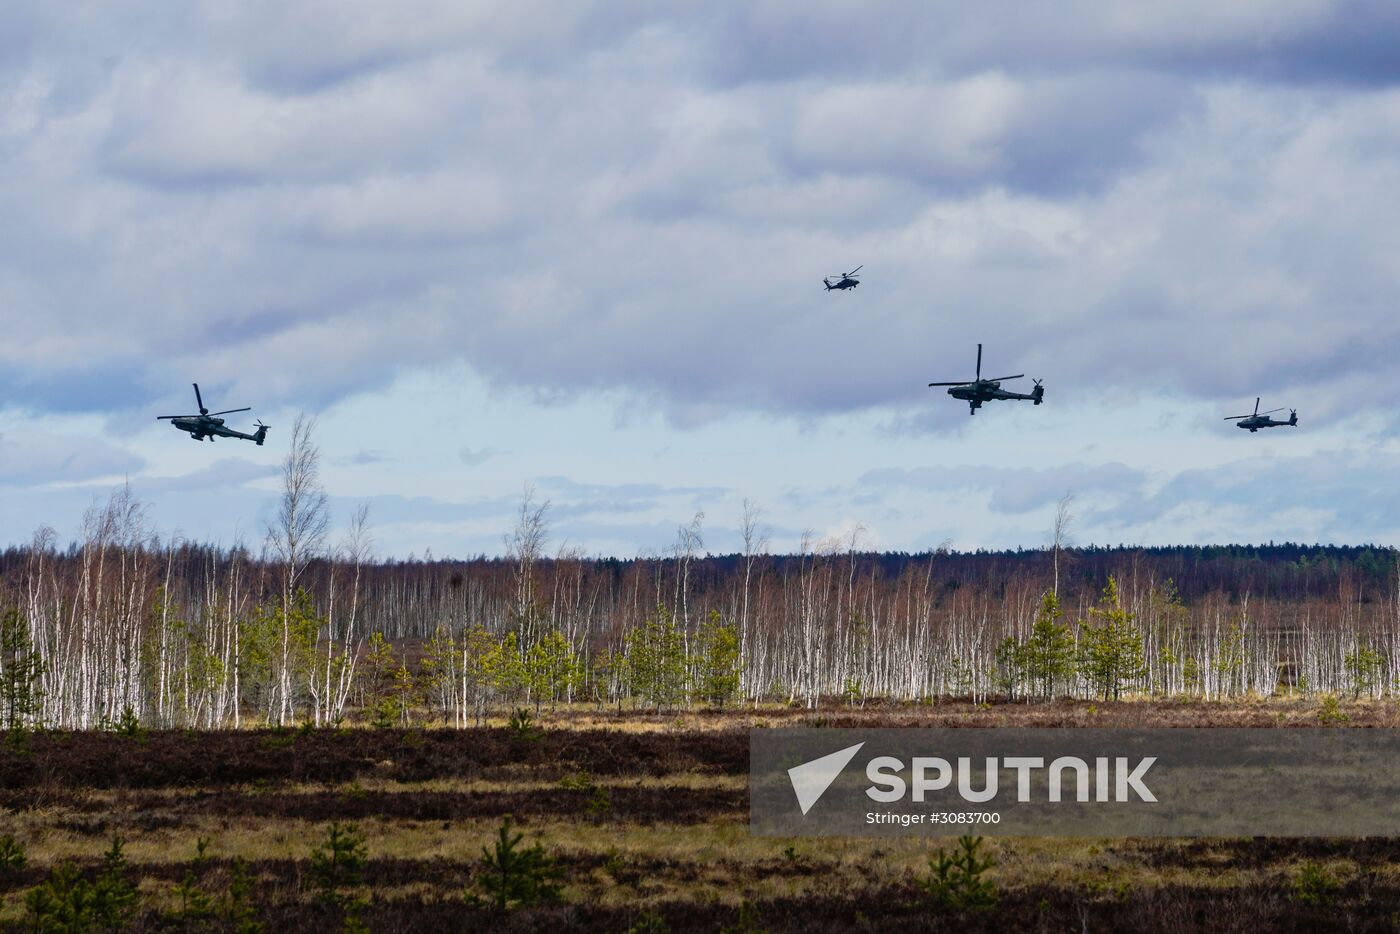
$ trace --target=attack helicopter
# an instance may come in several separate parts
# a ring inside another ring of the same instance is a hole
[[[862,264],[851,271],[822,279],[827,291],[842,290],[858,287],[859,283],[857,274],[864,264]],[[832,282],[833,277],[838,281]]]
[[[170,420],[176,429],[189,433],[193,439],[199,441],[207,439],[212,442],[218,436],[254,441],[259,446],[263,445],[269,426],[255,420],[257,431],[252,434],[246,434],[225,426],[224,419],[217,416],[239,412],[250,411],[250,406],[212,413],[204,405],[198,384],[193,383],[199,410],[199,415],[158,416],[158,420]]]
[[[1023,394],[1000,389],[1000,381],[1022,378],[1024,374],[987,379],[980,378],[980,371],[983,345],[979,342],[977,355],[976,378],[972,381],[946,382],[931,382],[928,387],[951,387],[946,391],[952,397],[969,402],[971,414],[975,415],[976,410],[985,402],[999,400],[1028,400],[1039,406],[1042,402],[1044,390],[1039,379],[1032,380],[1035,385],[1031,393]]]
[[[1286,420],[1276,420],[1269,417],[1272,413],[1283,411],[1282,407],[1264,412],[1259,412],[1260,397],[1256,397],[1256,403],[1253,413],[1249,415],[1233,416],[1222,419],[1228,421],[1233,420],[1237,421],[1237,427],[1249,430],[1252,434],[1261,428],[1281,427],[1285,426],[1296,427],[1298,423],[1296,409],[1290,410],[1290,417]]]

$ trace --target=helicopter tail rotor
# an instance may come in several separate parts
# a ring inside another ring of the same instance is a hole
[[[255,423],[257,430],[254,435],[255,443],[259,446],[263,446],[269,426],[258,420]]]
[[[1290,410],[1290,417],[1288,423],[1291,426],[1297,426],[1298,422],[1297,416],[1296,409],[1292,409],[1294,410]]]
[[[1031,394],[1035,405],[1042,404],[1044,392],[1042,381],[1038,379],[1034,379],[1034,387]]]

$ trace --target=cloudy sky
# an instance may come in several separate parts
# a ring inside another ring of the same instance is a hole
[[[743,500],[759,503],[775,549],[793,549],[805,530],[891,549],[1041,546],[1059,497],[1074,493],[1078,542],[1396,541],[1400,525],[1400,7],[1382,0],[971,3],[720,0],[664,5],[623,0],[323,2],[14,3],[0,14],[0,545],[25,541],[40,524],[75,537],[85,508],[128,480],[161,534],[257,545],[276,495],[277,469],[296,413],[314,414],[336,521],[366,501],[380,555],[497,553],[527,484],[551,504],[553,542],[621,556],[666,549],[699,511],[710,551],[734,549]],[[268,445],[194,442],[153,417],[191,410],[194,379],[214,408],[246,405],[272,427]],[[990,371],[1043,377],[1047,404],[991,403],[976,415],[925,383],[970,376],[979,340]],[[1254,406],[1298,407],[1301,427],[1249,435],[1221,420]],[[825,293],[822,276],[865,264],[859,290]]]

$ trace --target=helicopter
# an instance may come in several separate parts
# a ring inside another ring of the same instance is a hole
[[[938,382],[928,383],[929,387],[951,386],[947,391],[950,396],[969,402],[971,415],[985,402],[997,400],[1024,400],[1033,401],[1036,406],[1042,403],[1044,390],[1039,379],[1033,380],[1035,386],[1031,393],[1023,394],[1000,389],[1000,381],[1021,378],[1024,374],[1000,377],[995,379],[984,379],[980,377],[980,370],[983,344],[979,343],[977,356],[976,377],[973,381],[949,382]]]
[[[192,438],[198,441],[207,439],[212,442],[216,436],[220,436],[254,441],[258,446],[262,446],[269,426],[256,420],[257,431],[253,434],[246,434],[224,426],[224,419],[217,416],[251,410],[247,407],[210,413],[204,405],[198,384],[193,383],[199,410],[199,415],[158,416],[158,420],[171,420],[174,428],[189,433]]]
[[[857,287],[859,283],[857,274],[863,266],[863,264],[848,272],[839,274],[835,276],[823,278],[823,281],[827,291],[836,290],[843,290]],[[836,282],[830,281],[834,278]]]
[[[1261,397],[1256,397],[1256,403],[1253,414],[1247,415],[1227,417],[1223,420],[1237,420],[1237,427],[1249,430],[1252,434],[1261,428],[1288,426],[1295,427],[1298,423],[1296,409],[1290,410],[1290,416],[1288,420],[1276,420],[1269,418],[1272,413],[1282,411],[1281,407],[1261,413],[1259,407]]]

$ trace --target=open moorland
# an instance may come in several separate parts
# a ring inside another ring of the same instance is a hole
[[[931,886],[930,857],[955,841],[764,839],[747,833],[748,731],[782,726],[1400,727],[1400,707],[1389,701],[1327,703],[1273,699],[1223,702],[1143,701],[987,705],[968,702],[810,710],[773,707],[664,716],[579,709],[467,729],[272,729],[213,731],[148,730],[132,723],[106,732],[15,733],[0,753],[0,882],[5,923],[14,929],[69,930],[109,924],[131,930],[337,930],[772,931],[930,929],[989,930],[1392,930],[1400,913],[1400,843],[1386,839],[986,840],[979,851],[994,863],[980,875],[982,898],[948,899]],[[521,840],[505,858],[525,881],[500,900],[498,835],[507,816]]]
[[[852,539],[770,556],[748,515],[743,554],[704,555],[697,518],[670,555],[625,561],[545,554],[544,507],[524,503],[504,559],[374,562],[357,524],[342,547],[309,552],[296,542],[303,521],[285,510],[263,554],[155,538],[126,489],[90,511],[82,539],[63,549],[49,529],[0,557],[0,924],[31,931],[611,931],[1088,930],[1392,930],[1400,921],[1400,844],[1389,840],[771,839],[748,833],[748,733],[777,726],[1400,727],[1400,554],[1387,548],[1290,545],[906,554],[861,553]]]

